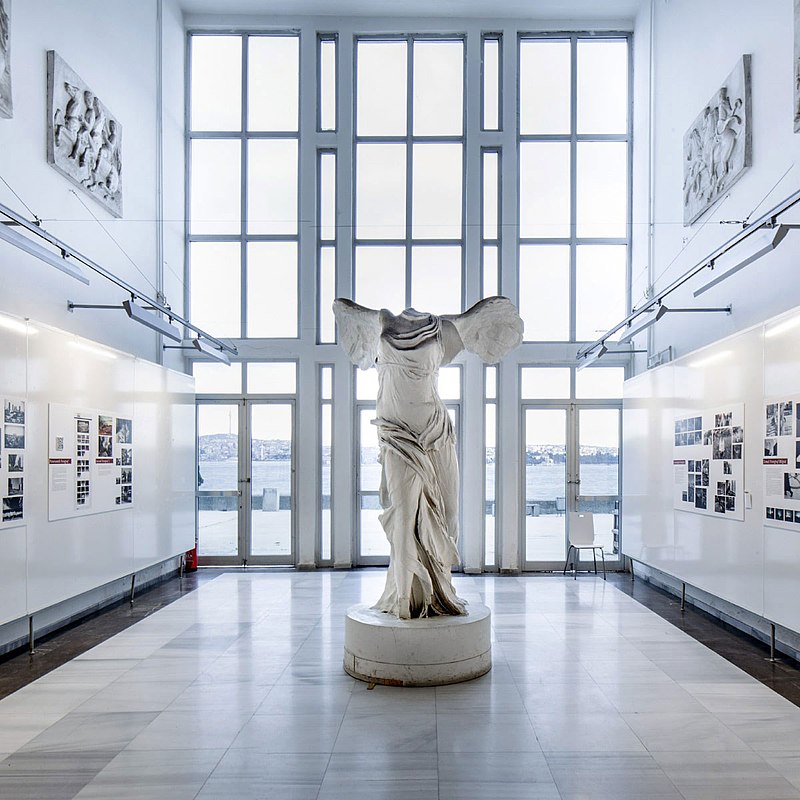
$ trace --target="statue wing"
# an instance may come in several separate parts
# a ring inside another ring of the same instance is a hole
[[[333,309],[338,328],[340,344],[347,353],[353,363],[361,369],[365,370],[374,366],[377,356],[378,344],[381,332],[380,312],[357,304],[350,300],[343,298],[337,298],[333,304]]]
[[[466,349],[476,354],[485,362],[493,364],[498,362],[521,343],[524,325],[515,305],[507,297],[496,296],[483,299],[461,314],[443,316],[455,326]]]

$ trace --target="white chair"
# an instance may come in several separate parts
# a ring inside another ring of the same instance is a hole
[[[573,554],[572,570],[574,579],[577,579],[577,574],[575,561],[579,559],[581,550],[590,548],[593,552],[594,571],[597,575],[596,551],[600,551],[602,560],[604,581],[606,577],[605,561],[603,547],[595,544],[594,518],[592,512],[569,512],[569,546],[563,572],[564,576],[570,561],[570,555]]]

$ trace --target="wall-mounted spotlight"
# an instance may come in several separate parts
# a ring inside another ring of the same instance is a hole
[[[640,333],[656,324],[663,316],[667,311],[666,306],[660,304],[656,307],[652,307],[642,314],[647,314],[624,330],[618,340],[621,343],[627,342]]]
[[[14,245],[20,249],[87,285],[89,284],[89,279],[78,264],[68,260],[68,252],[63,250],[60,256],[12,228],[12,223],[1,222],[0,227],[0,238]]]
[[[721,307],[675,308],[668,307],[662,303],[659,303],[655,312],[644,318],[630,325],[617,340],[621,343],[628,341],[641,332],[653,326],[667,313],[720,313],[732,314],[732,305]],[[652,308],[647,310],[652,312]]]
[[[212,359],[229,366],[231,365],[230,358],[226,352],[210,344],[198,337],[190,340],[189,346],[176,346],[164,345],[162,349],[185,350],[195,349]]]
[[[129,317],[139,323],[142,324],[171,339],[179,342],[183,340],[182,334],[177,327],[166,320],[139,306],[132,300],[125,300],[122,305]]]
[[[713,276],[692,293],[696,298],[755,261],[776,249],[791,230],[800,228],[799,224],[779,224],[772,227],[766,227],[762,230],[752,235],[708,265]]]
[[[591,353],[585,355],[580,361],[577,366],[577,370],[581,370],[595,363],[604,355],[608,352],[608,349],[603,342],[598,349]]]
[[[129,318],[175,341],[182,342],[183,337],[180,331],[171,322],[161,318],[138,305],[132,300],[125,300],[120,306],[103,304],[78,304],[68,301],[68,310],[71,312],[77,309],[106,310],[125,310]]]
[[[227,353],[205,342],[205,341],[198,337],[192,340],[194,348],[211,358],[230,366],[231,363],[230,358]]]

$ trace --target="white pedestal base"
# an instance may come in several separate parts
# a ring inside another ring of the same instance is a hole
[[[345,622],[344,670],[350,675],[366,682],[402,686],[437,686],[471,680],[491,670],[491,612],[485,605],[469,604],[467,616],[451,616],[403,620],[361,604],[348,609]]]

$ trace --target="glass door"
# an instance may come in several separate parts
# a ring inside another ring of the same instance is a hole
[[[596,543],[602,545],[607,563],[619,561],[619,509],[621,412],[620,408],[577,408],[578,419],[578,459],[577,510],[593,512]],[[581,560],[592,560],[592,551],[581,551]]]
[[[239,564],[241,560],[243,524],[241,519],[240,462],[240,405],[234,402],[198,401],[197,410],[197,530],[199,563]]]
[[[295,563],[294,485],[294,403],[240,400],[236,403],[199,399],[197,407],[197,517],[199,563],[205,565],[246,564],[273,564],[290,565]]]
[[[569,511],[593,512],[597,544],[603,546],[607,566],[617,566],[619,559],[619,507],[621,412],[619,404],[588,402],[575,404],[523,405],[525,485],[522,513],[524,520],[524,569],[529,570],[562,570],[568,547]],[[581,551],[581,559],[592,561],[592,551]]]
[[[524,481],[524,561],[526,569],[548,569],[563,568],[566,551],[568,496],[568,453],[568,406],[527,407],[523,408],[524,430],[524,445],[523,462],[525,466]]]
[[[248,426],[250,456],[245,484],[248,535],[246,562],[256,564],[294,564],[294,455],[294,407],[292,402],[247,401],[249,411]]]

